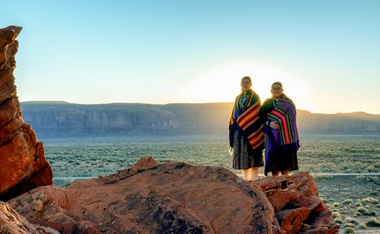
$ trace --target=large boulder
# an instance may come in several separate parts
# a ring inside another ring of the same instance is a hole
[[[114,175],[83,181],[76,182],[65,188],[59,188],[52,186],[40,187],[9,201],[8,204],[33,223],[54,228],[62,233],[70,233],[74,230],[81,230],[81,233],[264,233],[337,233],[339,228],[332,219],[331,213],[316,195],[318,191],[312,177],[306,172],[284,177],[265,178],[255,182],[244,181],[235,174],[224,168],[199,165],[193,165],[181,162],[167,163],[160,164],[150,156],[144,156],[133,167],[120,171]],[[289,184],[287,191],[280,188],[284,181]],[[320,232],[322,225],[324,229]]]
[[[302,172],[288,176],[268,177],[254,182],[255,186],[256,186],[265,193],[272,206],[275,211],[275,216],[282,230],[286,233],[312,233],[325,234],[338,233],[340,225],[336,223],[332,217],[332,212],[327,208],[322,200],[318,196],[318,187],[312,176],[307,172]]]
[[[66,188],[58,188],[51,186],[40,187],[9,201],[9,204],[28,219],[35,222],[44,221],[47,227],[47,222],[56,223],[90,222],[94,225],[87,228],[97,227],[102,233],[199,233],[250,233],[254,232],[271,233],[274,219],[274,211],[265,194],[254,187],[252,183],[245,182],[229,170],[223,168],[188,164],[180,162],[159,164],[151,156],[141,158],[132,168],[121,171],[114,175],[74,183]]]
[[[18,48],[18,42],[16,38],[21,31],[21,27],[13,26],[0,29],[0,166],[0,200],[4,201],[17,196],[39,186],[52,184],[52,172],[49,164],[44,157],[44,150],[42,142],[39,142],[34,131],[30,125],[26,124],[22,118],[19,100],[18,100],[13,72],[16,66],[15,58]]]

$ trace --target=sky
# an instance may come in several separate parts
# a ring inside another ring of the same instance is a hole
[[[84,104],[115,103],[150,103],[154,104],[232,102],[240,90],[240,79],[247,75],[252,76],[253,88],[263,101],[271,96],[270,85],[277,80],[283,83],[284,93],[294,101],[298,109],[307,110],[314,113],[333,113],[361,111],[374,114],[380,114],[380,20],[380,0],[237,0],[233,1],[217,0],[35,0],[0,0],[0,29],[14,24],[23,28],[18,38],[19,48],[16,58],[17,67],[14,72],[19,101],[61,101]]]

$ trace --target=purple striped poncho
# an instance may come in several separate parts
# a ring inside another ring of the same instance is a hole
[[[268,126],[265,126],[264,131],[267,137],[265,157],[266,159],[264,174],[267,175],[267,173],[271,171],[296,170],[298,169],[298,165],[296,155],[299,148],[299,138],[296,120],[296,108],[292,100],[283,94],[280,100],[274,104],[274,109],[267,113],[267,119],[278,123],[281,129],[273,129]]]

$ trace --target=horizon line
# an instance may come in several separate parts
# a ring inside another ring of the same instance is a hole
[[[20,101],[20,105],[22,103],[50,103],[63,104],[82,105],[86,105],[90,106],[93,105],[102,105],[123,104],[131,104],[152,105],[163,105],[161,106],[168,105],[185,104],[189,105],[200,104],[233,104],[233,102],[183,102],[163,103],[154,103],[134,102],[120,102],[100,103],[77,103],[65,101],[49,100],[40,100],[38,101]],[[372,113],[367,112],[363,111],[341,112],[329,113],[312,112],[308,110],[302,109],[298,109],[297,107],[297,110],[301,111],[305,111],[310,113],[313,114],[324,114],[328,115],[341,114],[347,114],[362,113],[372,115],[380,115],[380,114]]]

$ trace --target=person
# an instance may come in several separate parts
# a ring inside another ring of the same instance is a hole
[[[293,101],[283,93],[283,86],[281,82],[274,82],[271,87],[272,97],[265,100],[260,109],[260,116],[263,121],[265,136],[265,161],[264,174],[266,177],[270,171],[273,176],[277,176],[281,173],[283,175],[289,175],[290,171],[298,170],[297,152],[300,148],[298,130],[296,120],[296,107]]]
[[[235,98],[234,107],[233,107],[229,123],[229,142],[233,157],[233,169],[241,169],[245,181],[258,180],[259,167],[264,167],[263,155],[262,152],[264,148],[264,134],[262,130],[263,126],[262,122],[260,119],[260,113],[261,101],[259,95],[252,90],[252,82],[250,76],[246,76],[241,79],[241,93]]]

